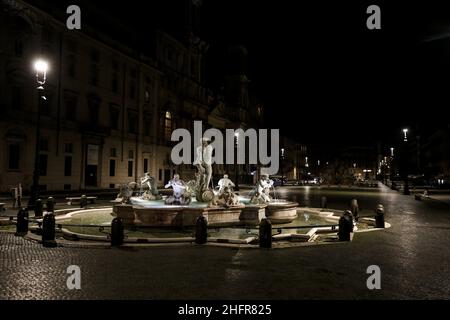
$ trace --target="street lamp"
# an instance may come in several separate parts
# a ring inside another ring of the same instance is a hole
[[[239,132],[235,132],[235,141],[236,155],[235,172],[235,190],[238,191],[239,191],[239,181],[238,164],[238,152],[239,136]]]
[[[404,137],[403,154],[403,158],[402,163],[403,167],[404,187],[404,195],[408,195],[410,194],[408,180],[408,144],[407,146],[408,139],[407,137],[408,129],[406,128],[402,130],[403,132]]]
[[[31,188],[30,193],[30,197],[28,203],[28,208],[34,210],[36,201],[39,195],[39,179],[40,173],[39,162],[40,140],[40,118],[41,116],[42,102],[47,99],[44,95],[44,86],[46,82],[46,78],[48,69],[48,63],[42,59],[37,59],[34,64],[34,68],[36,73],[36,77],[38,98],[37,121],[36,126],[36,134],[35,155],[34,164],[33,179]]]
[[[281,186],[284,186],[284,163],[285,153],[285,149],[283,148],[281,148],[281,178]]]
[[[408,141],[407,138],[408,129],[406,128],[402,130],[404,134],[404,142],[407,142]]]

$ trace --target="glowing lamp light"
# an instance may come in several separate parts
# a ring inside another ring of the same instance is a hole
[[[405,143],[407,141],[407,137],[408,129],[405,128],[404,130],[403,128],[404,138]]]
[[[48,69],[48,63],[45,61],[40,59],[36,61],[34,65],[35,71],[39,73],[46,73]]]

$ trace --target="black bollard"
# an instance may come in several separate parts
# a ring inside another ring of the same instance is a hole
[[[43,206],[42,199],[37,199],[35,203],[34,212],[35,210],[35,217],[42,217],[43,215]]]
[[[351,211],[347,210],[346,210],[344,214],[339,220],[339,231],[338,233],[339,241],[350,241],[351,239],[351,234],[353,231],[353,219]]]
[[[19,210],[17,216],[16,231],[15,235],[18,236],[22,236],[28,233],[28,212],[26,208],[23,208]]]
[[[377,206],[375,218],[375,227],[378,228],[385,228],[385,222],[384,217],[385,213],[383,205],[381,205],[381,204]]]
[[[195,234],[195,243],[198,244],[206,244],[207,242],[207,221],[205,217],[203,216],[199,216],[197,219],[196,223]]]
[[[263,218],[260,223],[259,230],[259,242],[260,248],[272,248],[272,225],[269,219],[265,218]]]
[[[80,201],[80,208],[84,208],[84,210],[87,206],[88,200],[86,196],[87,195],[82,195]]]
[[[124,242],[124,225],[122,219],[119,217],[117,217],[112,220],[111,227],[111,246],[121,246]]]
[[[53,212],[54,212],[55,202],[54,198],[53,197],[49,197],[47,200],[46,204],[46,208],[48,213]]]
[[[351,210],[351,214],[352,212],[353,217],[357,222],[359,218],[359,213],[358,215],[359,210],[358,201],[356,199],[352,199],[354,200],[351,200],[351,205],[350,203]]]
[[[42,243],[44,247],[52,247],[56,246],[55,235],[55,216],[52,212],[45,214],[43,218],[42,229]]]
[[[323,196],[321,198],[321,208],[327,208],[327,197]]]

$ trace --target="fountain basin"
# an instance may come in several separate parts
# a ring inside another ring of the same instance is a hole
[[[266,212],[266,216],[271,222],[275,224],[282,223],[289,223],[296,219],[298,215],[297,216],[297,211],[299,204],[295,202],[283,201],[275,201],[271,202],[267,205]]]
[[[165,226],[186,227],[191,226],[195,226],[198,217],[202,216],[206,218],[208,225],[214,226],[227,225],[257,225],[265,215],[265,211],[266,205],[256,205],[246,206],[240,203],[240,205],[224,208],[201,206],[153,206],[145,207],[130,205],[118,205],[114,206],[113,211],[116,216],[122,218],[125,225],[132,226],[150,226],[154,227]]]
[[[269,218],[272,223],[287,223],[291,222],[297,218],[297,210],[298,204],[294,202],[282,201],[275,201],[268,204],[252,204],[245,202],[235,206],[231,206],[227,208],[221,207],[208,207],[205,203],[194,202],[187,206],[177,205],[164,205],[164,201],[146,201],[139,200],[132,201],[133,205],[116,205],[113,210],[114,214],[122,219],[125,225],[130,226],[143,226],[158,227],[165,226],[186,227],[195,225],[198,217],[202,216],[206,218],[208,225],[214,226],[231,225],[258,225],[263,218]]]

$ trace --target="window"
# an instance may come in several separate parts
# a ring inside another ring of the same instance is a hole
[[[91,61],[95,63],[99,63],[100,61],[100,52],[98,50],[94,49],[92,49],[91,52],[90,57],[91,55]]]
[[[112,63],[112,69],[117,72],[118,72],[120,67],[119,66],[119,62],[117,60],[113,60]]]
[[[116,160],[114,159],[110,159],[109,164],[109,175],[110,177],[114,177],[115,175],[116,164]]]
[[[144,173],[148,172],[148,160],[146,157],[143,162],[143,169]]]
[[[64,167],[64,176],[66,176],[67,177],[72,175],[72,157],[70,156],[65,156]]]
[[[41,138],[40,141],[40,151],[48,152],[49,150],[49,146],[48,139],[44,138]]]
[[[23,43],[21,39],[16,39],[14,45],[14,53],[16,57],[22,57],[23,55]]]
[[[136,85],[134,81],[131,81],[129,87],[129,95],[130,99],[135,99],[136,93]]]
[[[150,103],[150,91],[148,87],[147,87],[145,91],[145,101],[146,103]]]
[[[133,150],[129,150],[128,158],[130,159],[134,159],[134,151]]]
[[[65,95],[65,119],[69,121],[74,121],[76,120],[76,116],[77,110],[78,99],[76,96],[72,95]]]
[[[110,125],[111,129],[118,130],[119,130],[119,122],[120,114],[119,107],[114,105],[111,105],[110,108]]]
[[[134,161],[130,160],[128,162],[128,177],[132,177],[133,175],[133,162]]]
[[[159,169],[158,176],[158,180],[162,180],[162,169]]]
[[[172,123],[173,125],[172,113],[168,111],[165,114],[164,128],[165,138],[168,141],[170,141],[172,132]]]
[[[48,155],[46,154],[40,154],[39,157],[39,172],[40,176],[46,176],[47,174],[48,159]]]
[[[8,166],[9,170],[19,170],[20,168],[20,146],[16,144],[12,144],[10,145],[9,146],[9,153]]]
[[[76,60],[76,56],[72,54],[71,54],[67,56],[66,71],[68,76],[72,78],[75,78],[76,76],[76,69],[77,65]]]
[[[64,152],[67,153],[73,153],[73,144],[71,143],[65,143],[64,146]]]
[[[144,129],[144,135],[146,136],[150,136],[151,134],[151,130],[152,124],[151,119],[150,117],[146,117],[144,121],[145,122]]]
[[[98,86],[99,82],[99,72],[100,72],[98,67],[96,64],[92,64],[90,70],[90,84],[94,86]]]
[[[16,110],[21,109],[22,109],[22,88],[18,86],[13,86],[12,89],[12,108]]]
[[[88,98],[88,104],[90,116],[90,123],[95,126],[99,124],[99,114],[100,104],[100,100],[98,97],[92,96]]]
[[[118,93],[119,89],[119,85],[118,76],[116,73],[113,73],[111,83],[111,89],[113,93]]]
[[[71,184],[64,184],[64,190],[71,190]]]
[[[67,45],[68,51],[72,52],[73,53],[77,53],[78,51],[78,46],[76,42],[77,41],[71,40],[73,39],[68,39],[67,41]]]
[[[132,134],[136,134],[137,132],[137,114],[134,112],[129,112],[128,117],[128,132]]]
[[[130,70],[130,74],[133,79],[136,79],[137,77],[137,70],[133,68],[133,69]]]
[[[111,148],[110,151],[110,157],[116,157],[117,155],[116,148]]]

